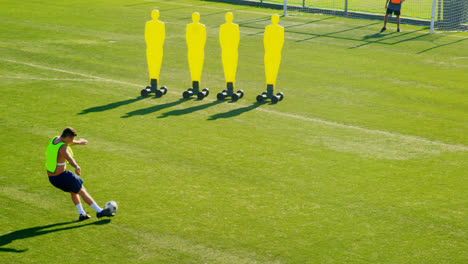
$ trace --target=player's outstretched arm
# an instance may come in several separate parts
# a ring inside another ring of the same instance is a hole
[[[80,176],[81,174],[81,169],[69,152],[67,147],[66,145],[62,145],[64,146],[60,147],[60,150],[59,150],[71,166],[73,166],[75,169],[76,174]]]
[[[72,144],[73,145],[87,145],[88,141],[85,139],[79,139],[81,140],[76,141],[78,140],[74,140]]]

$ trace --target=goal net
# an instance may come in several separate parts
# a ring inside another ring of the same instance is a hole
[[[468,0],[437,0],[433,2],[436,6],[434,8],[434,15],[433,22],[435,30],[450,31],[468,31]]]

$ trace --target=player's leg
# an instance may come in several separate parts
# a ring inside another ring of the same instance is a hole
[[[75,206],[79,212],[80,216],[78,220],[81,221],[91,218],[84,210],[82,206],[80,197],[78,193],[82,186],[83,180],[72,172],[70,171],[66,171],[58,176],[55,176],[53,184],[62,190],[71,194],[71,198]]]
[[[399,10],[397,14],[396,12],[397,22],[397,32],[400,32],[400,12]]]
[[[80,215],[78,220],[81,221],[85,220],[90,218],[90,217],[84,210],[81,203],[80,197],[77,193],[71,192],[71,198],[77,209]]]
[[[83,185],[82,187],[78,193],[88,205],[92,207],[97,213],[102,212],[102,208],[98,205],[87,191],[85,187]]]
[[[82,186],[82,187],[78,193],[88,205],[91,205],[95,203],[94,199],[91,197],[84,186]]]
[[[388,8],[384,18],[384,25],[380,32],[382,32],[386,30],[386,27],[388,20],[389,11]]]
[[[112,213],[111,214],[110,209],[106,208],[107,209],[103,209],[98,205],[87,191],[85,187],[83,185],[82,187],[78,193],[83,199],[89,205],[96,211],[97,218],[100,218],[104,216],[110,217],[114,215],[116,213]]]

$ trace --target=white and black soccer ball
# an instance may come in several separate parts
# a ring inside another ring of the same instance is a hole
[[[116,212],[118,208],[118,206],[116,202],[114,201],[110,201],[106,203],[104,207],[104,209],[109,208],[111,213],[116,213]]]

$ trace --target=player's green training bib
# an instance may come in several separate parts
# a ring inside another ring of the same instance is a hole
[[[57,165],[57,159],[59,150],[61,146],[66,144],[63,142],[61,142],[57,144],[53,144],[54,140],[59,136],[55,136],[49,143],[46,150],[46,165],[47,171],[51,172],[51,173],[55,172]],[[67,148],[71,156],[72,155],[73,157],[73,153],[69,145]]]

